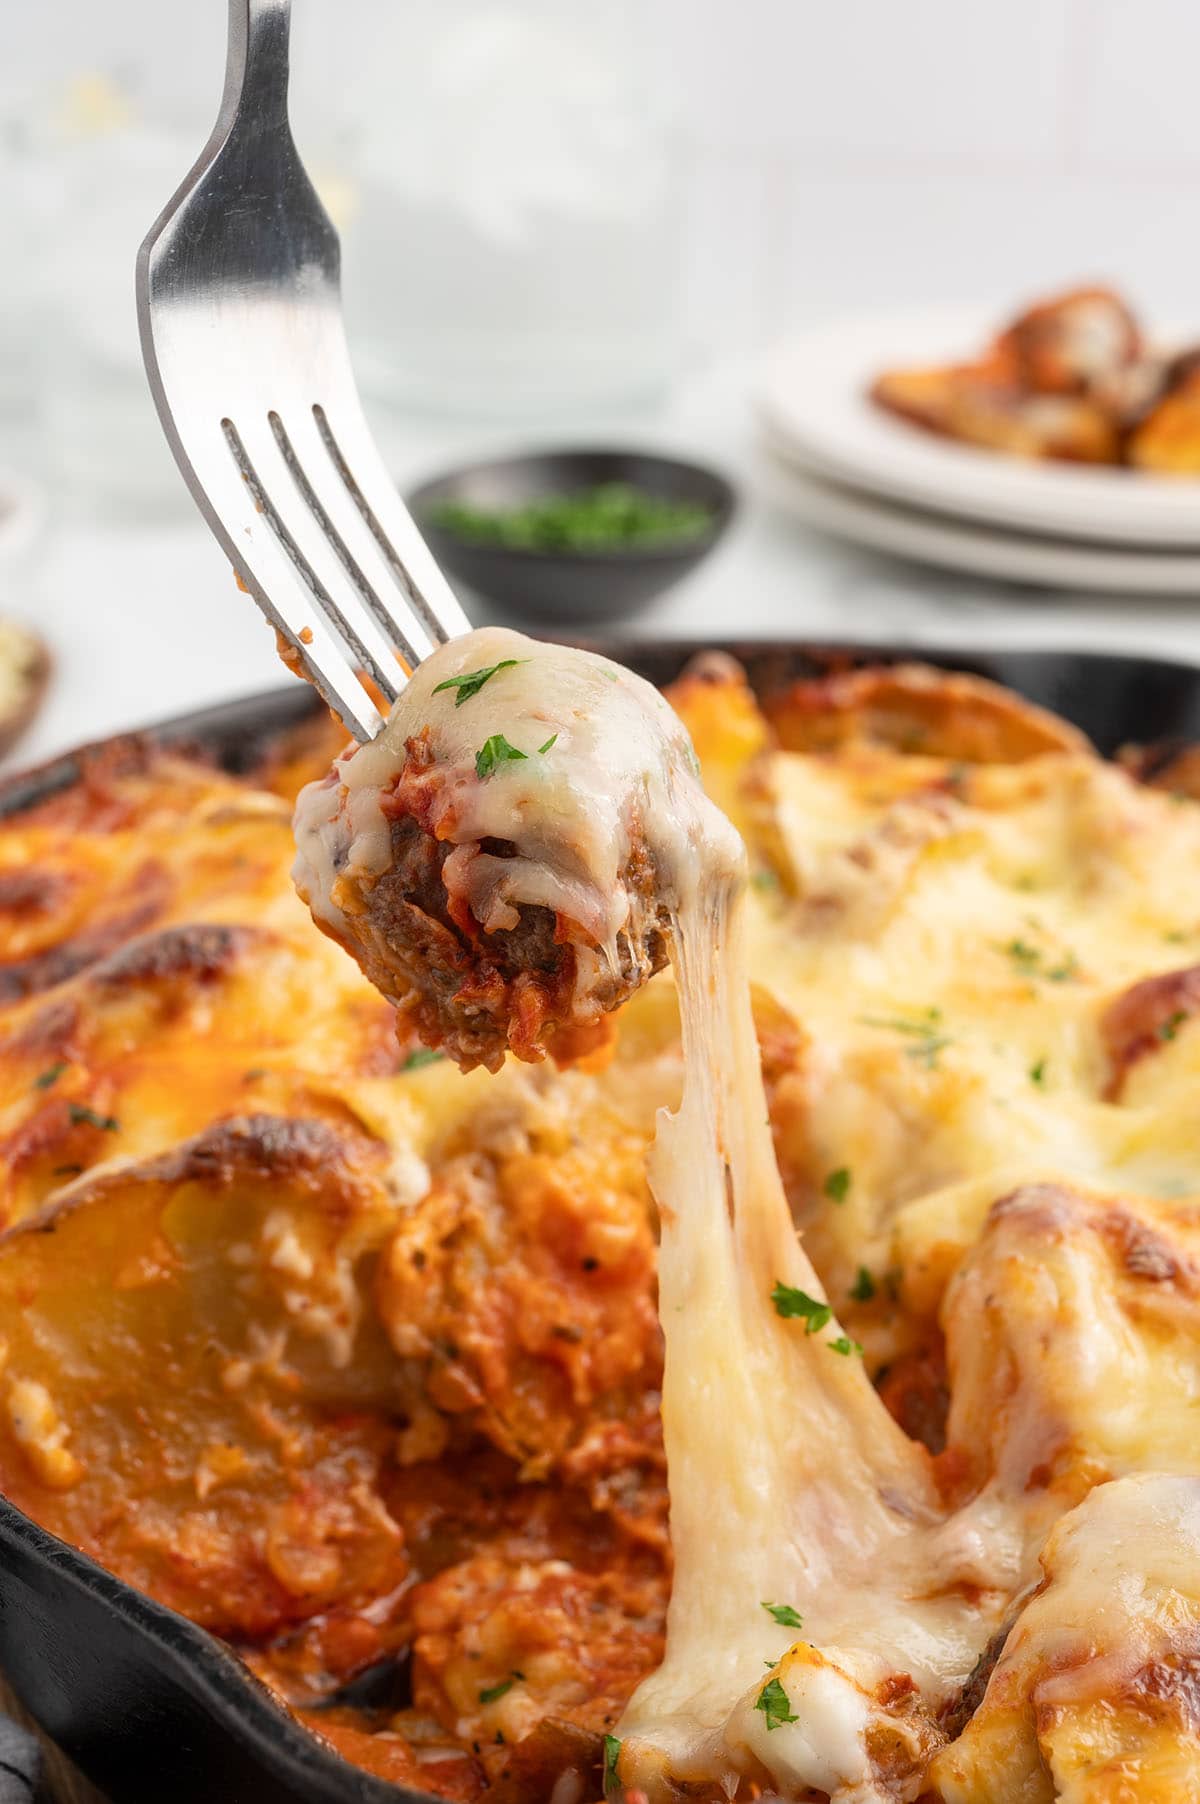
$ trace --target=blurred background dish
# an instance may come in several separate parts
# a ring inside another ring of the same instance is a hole
[[[51,677],[51,659],[47,648],[32,624],[38,612],[32,577],[46,514],[45,497],[35,484],[0,469],[0,759],[18,750],[41,706]]]
[[[410,508],[446,572],[512,617],[547,620],[568,629],[572,623],[627,619],[684,578],[716,545],[733,517],[735,498],[730,483],[711,469],[642,451],[552,450],[493,460],[435,478],[408,495]]]
[[[45,525],[46,503],[44,494],[36,484],[0,468],[0,582],[11,592],[18,584],[17,570],[23,570],[35,550],[38,538]]]
[[[1091,283],[1035,298],[963,358],[878,371],[868,385],[867,396],[877,408],[925,432],[997,454],[1039,463],[1122,467],[1138,477],[1200,478],[1200,351],[1194,339],[1167,347],[1146,330],[1129,298],[1110,286]]]
[[[884,497],[976,521],[1097,544],[1200,549],[1200,477],[1159,478],[1104,464],[1041,461],[1011,456],[926,433],[873,403],[870,390],[881,370],[893,365],[932,368],[960,352],[964,359],[976,353],[996,327],[996,310],[933,308],[903,315],[867,314],[798,333],[767,355],[756,383],[756,411],[775,444],[811,472]],[[1166,331],[1159,341],[1166,350],[1189,342],[1185,333]]]
[[[791,456],[789,446],[775,446],[765,437],[761,478],[777,506],[805,525],[826,535],[945,570],[966,572],[1034,589],[1136,596],[1190,598],[1200,593],[1200,551],[1160,550],[1135,547],[1099,547],[1077,540],[1017,533],[931,510],[915,508],[819,475]]]

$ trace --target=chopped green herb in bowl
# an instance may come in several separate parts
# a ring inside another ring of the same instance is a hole
[[[735,512],[735,492],[721,475],[700,465],[641,449],[562,449],[519,454],[445,473],[409,492],[409,507],[448,576],[510,617],[542,620],[562,624],[625,618],[686,577],[719,543]]]
[[[430,523],[471,544],[537,552],[606,552],[691,541],[707,533],[713,521],[713,510],[698,501],[664,499],[620,480],[542,497],[513,507],[491,509],[454,500],[431,503],[425,515]]]

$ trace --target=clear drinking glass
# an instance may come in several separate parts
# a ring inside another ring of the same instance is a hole
[[[673,375],[679,358],[680,191],[658,51],[654,0],[610,0],[602,9],[578,0],[406,1],[367,8],[346,27],[358,36],[359,68],[345,71],[355,106],[345,106],[337,156],[348,179],[329,197],[342,216],[347,312],[356,365],[365,386],[400,404],[450,414],[517,420],[648,398]],[[314,19],[307,55],[335,52]],[[305,33],[299,33],[298,104],[306,88]]]

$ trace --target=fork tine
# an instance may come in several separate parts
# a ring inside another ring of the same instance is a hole
[[[380,732],[384,721],[360,680],[342,642],[329,629],[315,607],[313,597],[280,543],[266,534],[251,555],[240,555],[233,559],[240,578],[270,623],[280,632],[292,648],[318,693],[354,737],[364,743]]]
[[[195,448],[203,455],[208,476],[204,488],[196,491],[201,508],[244,585],[272,626],[284,637],[319,693],[355,737],[364,741],[375,736],[383,724],[378,709],[359,678],[354,651],[327,620],[317,602],[310,573],[303,572],[296,548],[275,530],[261,498],[243,476],[226,433],[215,422]]]
[[[353,503],[314,418],[312,406],[304,402],[285,418],[272,414],[271,427],[298,494],[320,524],[344,572],[337,594],[340,611],[367,615],[387,643],[398,646],[410,670],[433,651],[443,635],[434,635],[398,588],[395,572],[358,508]]]
[[[224,429],[231,460],[240,472],[255,510],[250,542],[272,537],[280,544],[332,634],[341,640],[350,662],[364,669],[392,702],[406,679],[400,651],[388,640],[371,612],[364,606],[360,592],[347,578],[347,569],[329,535],[324,520],[311,510],[268,417],[226,423]]]
[[[408,608],[423,621],[435,644],[471,631],[471,623],[420,533],[383,462],[360,405],[347,354],[345,381],[337,385],[326,405],[313,405],[314,421],[350,497],[380,547]],[[395,619],[389,608],[390,630],[396,630]]]

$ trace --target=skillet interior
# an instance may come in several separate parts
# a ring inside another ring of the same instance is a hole
[[[0,1499],[0,1665],[23,1703],[88,1776],[123,1804],[160,1804],[164,1794],[181,1804],[313,1804],[425,1804],[428,1795],[392,1786],[347,1764],[288,1715],[221,1642],[124,1585]],[[1165,661],[1095,653],[1028,651],[969,653],[925,648],[634,641],[602,646],[656,683],[669,682],[698,649],[724,649],[742,660],[760,694],[800,677],[856,664],[913,658],[990,677],[1075,722],[1108,755],[1124,744],[1200,739],[1200,669]],[[275,740],[313,716],[321,705],[306,686],[297,684],[165,722],[151,730],[162,742],[196,747],[234,773],[255,768]],[[0,783],[0,813],[13,813],[73,782],[78,760],[70,754]]]

